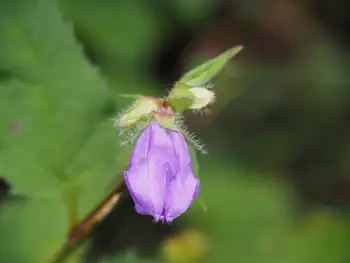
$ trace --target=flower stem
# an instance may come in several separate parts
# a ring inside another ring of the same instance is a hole
[[[124,180],[119,184],[113,190],[91,213],[87,215],[84,219],[77,223],[77,200],[76,191],[68,191],[73,195],[67,195],[69,219],[70,223],[72,226],[67,238],[67,241],[53,257],[49,261],[49,263],[61,263],[65,262],[70,256],[73,252],[86,243],[88,237],[91,232],[111,211],[115,205],[119,202],[121,195],[123,191],[126,188]]]

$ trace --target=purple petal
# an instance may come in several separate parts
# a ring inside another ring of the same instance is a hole
[[[124,177],[127,187],[129,190],[130,194],[134,201],[136,211],[141,214],[146,215],[152,215],[156,220],[163,219],[164,203],[166,195],[166,190],[168,182],[171,178],[173,172],[171,166],[174,161],[171,157],[174,159],[174,155],[170,153],[166,155],[166,152],[155,149],[149,152],[147,161],[142,164],[132,166],[129,170],[124,173]]]
[[[179,169],[175,179],[171,183],[168,187],[167,192],[167,198],[165,204],[165,216],[167,221],[170,222],[185,212],[191,204],[196,196],[198,192],[200,180],[194,176],[192,167],[192,163],[186,140],[181,133],[172,132],[171,135],[175,151],[177,156]]]
[[[192,170],[192,162],[189,151],[187,143],[185,139],[181,133],[177,132],[171,132],[170,136],[172,140],[173,146],[179,162],[179,166],[183,169],[188,169]]]
[[[169,137],[170,135],[168,131],[159,125],[159,123],[153,120],[150,124],[139,137],[133,149],[130,161],[130,165],[143,163],[147,158],[149,152],[156,147],[168,148],[172,148],[171,141]]]
[[[171,132],[160,125],[157,121],[153,121],[150,125],[150,126],[152,130],[152,139],[151,141],[152,147],[159,147],[172,148],[172,144],[170,134],[172,133]]]
[[[197,194],[199,186],[199,180],[193,175],[192,164],[186,140],[184,138],[181,133],[168,130],[160,126],[158,122],[153,121],[145,130],[138,140],[133,150],[130,163],[129,168],[124,174],[126,184],[131,196],[134,201],[136,211],[140,214],[153,216],[156,221],[163,220],[170,222],[185,212],[191,204]]]
[[[171,185],[168,188],[167,192],[167,196],[165,206],[165,218],[167,222],[170,222],[184,213],[189,207],[197,195],[199,187],[200,181],[199,179],[195,177],[191,171],[185,172],[177,175],[176,179],[172,181]]]
[[[140,165],[144,163],[147,159],[149,148],[150,141],[152,140],[152,124],[150,124],[143,132],[138,139],[135,145],[134,146],[130,160],[130,166],[133,165]]]

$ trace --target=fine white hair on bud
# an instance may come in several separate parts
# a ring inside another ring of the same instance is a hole
[[[137,123],[128,129],[127,130],[125,140],[124,139],[121,143],[121,146],[126,146],[130,144],[133,144],[138,137],[140,136],[144,129],[148,126],[151,121],[150,117],[149,119],[137,122]]]
[[[175,118],[175,124],[178,130],[179,130],[179,127],[185,127],[185,119],[183,115],[178,113],[176,113]]]
[[[212,89],[212,86],[209,86],[205,87],[194,87],[189,89],[189,90],[194,96],[194,100],[192,104],[189,108],[195,110],[199,110],[204,108],[213,103],[214,103],[216,97],[214,91],[210,90]]]
[[[202,109],[197,109],[192,111],[195,115],[206,116],[211,114],[212,112],[210,108],[206,108]]]
[[[174,131],[179,132],[183,135],[188,142],[194,146],[196,150],[197,150],[202,154],[207,154],[207,151],[205,150],[205,146],[202,141],[203,140],[198,139],[195,134],[188,131],[186,126],[184,117],[182,114],[174,112],[171,108],[161,108],[160,110],[154,113],[155,114],[155,118],[162,126],[166,128]]]
[[[114,119],[114,126],[118,131],[120,136],[126,134],[126,139],[122,143],[122,145],[126,145],[134,142],[136,138],[140,135],[143,130],[148,124],[153,113],[159,109],[163,103],[163,99],[145,96],[141,96],[125,109]]]
[[[196,150],[197,150],[202,154],[207,154],[207,152],[205,148],[205,145],[202,140],[201,140],[193,133],[189,131],[188,131],[187,127],[184,123],[183,116],[177,116],[176,121],[177,130],[182,133],[182,134],[188,142],[194,146]]]
[[[181,129],[182,133],[188,142],[194,146],[201,154],[205,155],[207,154],[207,150],[205,149],[205,145],[202,140],[197,137],[194,133],[188,131],[186,126]]]

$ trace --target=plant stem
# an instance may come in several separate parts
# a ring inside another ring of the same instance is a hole
[[[111,193],[89,214],[82,220],[77,223],[77,199],[76,192],[72,190],[68,191],[67,200],[69,217],[69,221],[72,226],[67,238],[67,241],[61,248],[49,261],[49,263],[61,263],[66,261],[72,253],[78,249],[81,245],[86,244],[87,238],[93,229],[108,215],[115,205],[119,202],[121,195],[123,191],[126,188],[124,180],[118,185],[117,185]]]

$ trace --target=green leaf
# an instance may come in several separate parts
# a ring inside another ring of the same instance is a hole
[[[66,216],[64,203],[60,200],[38,200],[34,201],[29,201],[19,204],[12,204],[9,207],[6,203],[2,208],[0,223],[0,228],[1,244],[0,248],[1,260],[5,262],[30,263],[47,262],[66,239],[67,224],[65,220]]]
[[[116,157],[118,142],[109,116],[105,116],[105,107],[109,100],[110,94],[97,70],[88,63],[83,54],[81,46],[75,40],[72,25],[62,20],[56,1],[52,0],[16,0],[0,2],[0,69],[10,73],[11,78],[0,83],[0,146],[0,176],[5,178],[11,185],[13,192],[31,196],[46,196],[61,195],[63,187],[69,184],[81,183],[88,180],[100,180],[114,175],[116,167]]]
[[[103,54],[104,58],[102,62],[104,68],[116,67],[117,71],[120,69],[119,65],[128,68],[136,68],[138,69],[144,65],[148,67],[148,61],[153,58],[153,51],[163,31],[163,23],[159,23],[157,14],[151,4],[142,0],[124,1],[103,1],[102,5],[100,0],[60,0],[61,5],[65,15],[77,23],[85,39],[90,45],[94,52],[98,54]]]
[[[243,46],[237,46],[230,49],[213,59],[209,60],[192,70],[186,73],[179,81],[179,83],[184,83],[190,86],[202,86],[210,82],[212,78],[214,78],[222,69],[226,65],[230,59],[239,53],[243,48]]]
[[[0,79],[0,176],[10,183],[12,192],[30,197],[25,204],[13,204],[2,212],[0,218],[0,242],[7,245],[1,247],[2,259],[8,262],[45,262],[65,241],[69,228],[76,218],[84,216],[100,201],[109,190],[107,186],[118,170],[118,157],[117,152],[119,144],[116,133],[112,126],[111,106],[111,95],[99,73],[88,63],[83,54],[81,46],[76,42],[72,25],[62,20],[56,1],[52,0],[15,0],[0,2],[0,71],[8,73],[6,79]],[[35,197],[60,197],[48,199]]]
[[[144,96],[140,95],[128,94],[120,94],[119,97],[124,98],[138,99]]]

